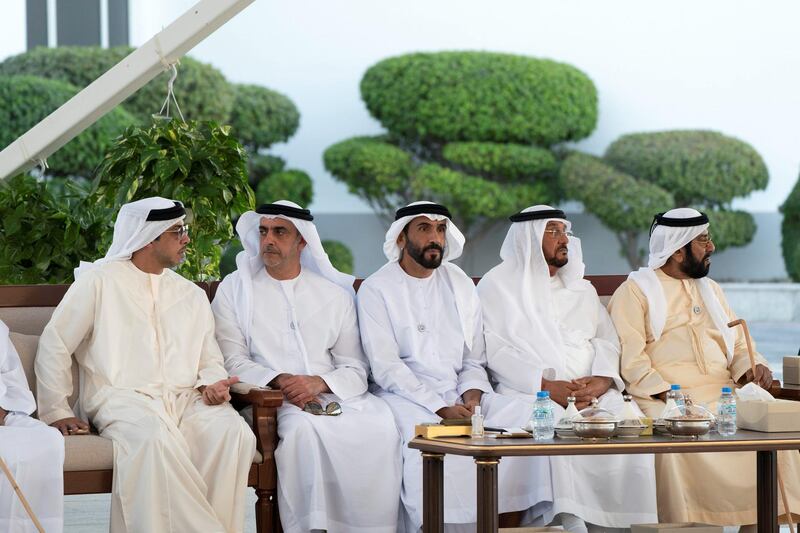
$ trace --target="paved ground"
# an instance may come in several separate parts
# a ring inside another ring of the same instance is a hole
[[[782,374],[782,356],[787,355],[796,355],[800,346],[800,323],[780,323],[754,322],[749,326],[758,351],[767,358],[774,371],[776,378],[780,379]],[[65,496],[65,533],[104,533],[108,531],[108,521],[110,502],[109,495],[88,495],[84,496]],[[246,509],[246,532],[255,532],[254,510],[255,494],[251,488],[248,493],[249,500]],[[788,531],[788,527],[781,530]]]

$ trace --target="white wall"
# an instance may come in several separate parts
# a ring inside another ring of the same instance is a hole
[[[372,0],[339,0],[332,2],[259,0],[191,52],[194,56],[214,64],[234,81],[264,84],[288,94],[298,106],[302,115],[300,132],[276,151],[287,158],[290,164],[310,172],[316,181],[316,211],[356,212],[369,210],[324,172],[321,157],[326,146],[350,136],[380,131],[380,125],[369,117],[359,97],[358,84],[366,68],[385,57],[414,51],[456,49],[504,51],[565,61],[587,72],[600,91],[600,119],[594,135],[578,144],[581,149],[600,154],[619,135],[630,132],[682,128],[710,128],[738,137],[752,144],[765,157],[771,176],[769,188],[735,204],[750,211],[775,211],[796,181],[800,167],[800,52],[796,33],[800,4],[794,1],[666,0],[563,1],[549,0],[435,0],[376,1]],[[137,0],[131,3],[132,44],[139,44],[193,3],[189,0]]]
[[[0,7],[0,60],[8,56],[23,53],[26,49],[26,4],[25,0],[2,0]]]

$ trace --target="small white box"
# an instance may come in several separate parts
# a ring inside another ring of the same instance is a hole
[[[787,384],[791,384],[800,385],[800,356],[783,356],[783,381]]]
[[[774,401],[737,401],[737,427],[744,429],[765,432],[795,432],[800,431],[800,402],[779,399]]]

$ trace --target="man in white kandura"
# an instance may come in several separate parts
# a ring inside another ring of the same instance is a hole
[[[622,343],[621,372],[628,389],[648,416],[658,419],[665,409],[666,393],[672,384],[679,384],[695,403],[708,405],[714,413],[723,386],[735,388],[752,382],[769,389],[773,378],[766,360],[756,352],[755,376],[750,368],[748,351],[742,328],[731,329],[726,325],[737,318],[719,285],[708,277],[714,246],[709,230],[709,218],[693,208],[677,208],[656,215],[651,229],[648,266],[633,272],[614,294],[608,307]],[[756,531],[756,458],[753,452],[657,454],[655,463],[660,522],[701,522],[724,525],[743,525],[740,531]],[[800,511],[800,456],[794,451],[780,451],[778,455],[779,472],[784,482],[791,518],[779,497],[777,511],[783,520],[797,522]]]
[[[60,432],[29,416],[36,410],[35,400],[30,390],[18,355],[9,337],[9,329],[0,321],[0,457],[4,460],[41,525],[49,533],[60,533],[63,529],[63,481],[64,439]],[[34,533],[37,529],[5,475],[0,471],[0,530],[5,532]]]
[[[402,531],[417,532],[422,524],[422,464],[420,452],[407,447],[417,424],[470,417],[479,404],[487,425],[524,426],[530,413],[517,409],[512,400],[493,393],[487,377],[480,304],[473,282],[462,270],[449,262],[461,254],[465,238],[452,222],[450,212],[443,206],[427,202],[415,202],[397,211],[395,221],[386,234],[384,252],[390,262],[363,282],[358,293],[359,319],[363,346],[370,361],[377,392],[391,407],[403,440],[404,471],[402,497],[404,508]],[[535,514],[548,505],[551,495],[547,458],[504,458],[499,465],[499,508],[501,513],[528,510]],[[444,519],[449,530],[468,529],[476,521],[476,468],[471,458],[447,456],[444,468],[445,484]]]
[[[214,320],[205,292],[170,269],[182,261],[189,238],[182,204],[155,196],[123,205],[115,223],[112,245],[104,258],[76,269],[76,280],[65,295],[42,334],[35,364],[40,418],[66,433],[89,427],[70,410],[67,400],[72,390],[71,358],[74,353],[81,372],[80,408],[103,436],[114,440],[114,475],[111,506],[111,532],[242,532],[247,479],[255,450],[255,436],[229,403],[229,386],[238,379],[228,378],[221,353],[214,337]]]
[[[335,269],[324,251],[310,212],[291,202],[279,201],[243,214],[236,228],[245,250],[237,255],[237,271],[223,279],[212,304],[216,319],[216,334],[229,371],[249,383],[281,389],[285,400],[278,412],[278,433],[280,440],[275,454],[278,471],[278,502],[283,529],[288,533],[325,530],[329,533],[394,533],[397,521],[401,476],[400,441],[387,404],[367,392],[368,364],[361,348],[354,300],[353,277]]]
[[[524,404],[523,410],[530,413],[538,391],[547,390],[555,404],[555,422],[564,415],[568,397],[575,397],[578,409],[588,405],[592,398],[599,398],[599,406],[620,415],[624,404],[621,392],[624,388],[619,372],[620,346],[613,324],[592,285],[585,280],[580,240],[571,236],[571,225],[562,211],[539,204],[515,214],[500,253],[503,262],[488,272],[477,285],[482,304],[489,373],[499,393],[517,398]],[[612,528],[629,528],[632,523],[651,523],[657,521],[654,462],[653,455],[613,455],[604,457],[550,456],[553,491],[553,515],[568,531],[607,531]]]

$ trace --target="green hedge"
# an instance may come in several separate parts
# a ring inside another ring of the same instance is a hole
[[[780,209],[783,215],[781,230],[782,234],[781,246],[786,270],[793,281],[800,282],[800,178],[792,190]]]
[[[525,206],[548,202],[551,196],[546,185],[542,183],[503,185],[431,163],[420,166],[412,181],[412,189],[417,199],[433,199],[448,206],[459,223],[468,226],[480,219],[493,220],[506,217]]]
[[[581,201],[587,210],[596,216],[608,227],[614,231],[647,230],[655,213],[666,211],[675,206],[674,199],[670,193],[656,185],[638,180],[631,176],[615,169],[596,157],[576,152],[568,156],[564,161],[559,172],[562,184],[568,197]]]
[[[482,142],[453,142],[445,145],[442,151],[442,158],[452,165],[467,172],[477,174],[494,179],[499,182],[510,181],[515,181],[542,176],[552,176],[557,169],[556,159],[552,152],[543,148],[514,144],[506,144]]]
[[[569,65],[553,61],[509,54],[471,51],[416,53],[386,59],[369,68],[361,80],[361,94],[370,113],[394,134],[408,139],[436,142],[470,141],[509,142],[545,146],[586,137],[593,131],[597,120],[597,94],[593,83],[583,72]]]
[[[0,149],[8,145],[59,107],[79,91],[76,87],[63,82],[31,76],[0,76],[0,123]],[[48,158],[49,176],[91,176],[102,160],[104,152],[113,144],[114,139],[127,127],[135,122],[134,118],[122,109],[118,108],[113,110]]]
[[[117,47],[105,49],[97,47],[67,47],[47,48],[39,47],[19,55],[11,57],[0,63],[0,76],[5,76],[25,74],[68,82],[80,89],[84,88],[129,54],[134,49],[129,47]],[[234,101],[234,88],[216,68],[188,57],[183,57],[178,68],[179,75],[173,87],[186,120],[212,120],[224,123],[228,121]],[[149,124],[151,115],[158,112],[165,98],[170,72],[164,72],[123,102],[123,106],[142,124]]]
[[[339,241],[329,240],[323,240],[322,245],[332,264],[337,270],[350,274],[354,273],[354,259],[352,253],[348,247]]]
[[[742,211],[705,209],[701,206],[696,208],[703,211],[708,215],[710,224],[709,228],[709,232],[712,236],[715,248],[718,252],[730,247],[744,246],[750,242],[753,238],[757,229],[754,218],[750,213]]]
[[[275,143],[287,141],[296,131],[299,125],[299,111],[291,100],[282,94],[264,87],[253,85],[234,85],[235,93],[234,103],[230,116],[230,121],[235,135],[239,138],[240,142],[251,150],[256,151],[261,148],[266,148]]]
[[[397,147],[386,142],[383,137],[356,137],[335,144],[326,149],[323,156],[325,168],[338,179],[346,183],[350,192],[356,194],[370,201],[382,201],[406,189],[413,171],[412,158],[408,153]]]
[[[289,200],[300,205],[306,205],[310,204],[313,198],[313,183],[310,176],[305,172],[300,170],[288,169],[288,170],[277,172],[268,176],[260,182],[256,191],[256,200],[257,204],[270,203],[280,200]]]
[[[623,136],[609,146],[604,157],[614,167],[637,178],[650,181],[672,192],[678,205],[690,205],[701,200],[706,205],[721,205],[729,203],[732,199],[766,187],[769,178],[766,165],[756,150],[743,141],[712,131],[696,131],[689,130],[631,134]]]

